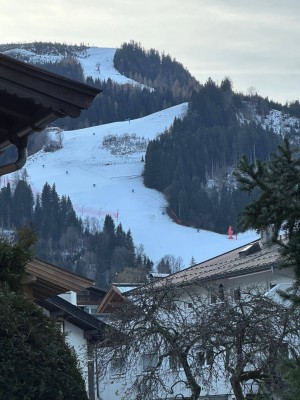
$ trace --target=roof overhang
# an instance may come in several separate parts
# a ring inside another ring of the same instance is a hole
[[[39,305],[49,311],[52,316],[58,315],[72,323],[74,325],[85,331],[88,335],[93,336],[98,336],[104,332],[105,327],[105,323],[104,323],[93,316],[82,310],[76,306],[63,299],[58,296],[54,296],[54,297],[46,299],[40,300],[38,302]]]
[[[65,270],[53,265],[37,259],[34,259],[27,264],[25,268],[26,274],[24,281],[24,285],[30,285],[31,289],[31,296],[35,299],[43,299],[67,292],[68,291],[73,291],[77,293],[94,285],[94,281],[89,279]]]
[[[109,290],[99,305],[97,309],[97,313],[106,313],[116,309],[125,301],[125,298],[115,285],[113,285]]]
[[[23,149],[27,147],[27,139],[30,133],[43,130],[48,124],[59,118],[69,116],[74,118],[79,116],[81,111],[88,108],[100,90],[95,88],[46,71],[4,55],[0,53],[0,151],[5,149],[10,145],[15,145],[18,150]]]

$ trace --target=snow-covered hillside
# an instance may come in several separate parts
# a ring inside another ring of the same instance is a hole
[[[90,77],[104,81],[110,79],[119,85],[128,84],[145,87],[138,82],[128,78],[115,69],[113,63],[116,48],[88,47],[83,50],[73,51],[72,56],[81,64],[83,71],[85,77]],[[290,133],[292,129],[299,133],[300,129],[300,119],[293,117],[278,110],[272,109],[265,115],[259,115],[254,104],[250,102],[247,108],[247,113],[239,116],[242,123],[254,122],[261,125],[264,129],[271,129],[276,133],[282,135]],[[32,63],[42,63],[59,61],[66,55],[58,54],[52,52],[40,54],[34,52],[34,46],[24,45],[20,44],[20,47],[13,47],[13,49],[4,51],[4,54]],[[153,89],[148,87],[149,91]]]
[[[116,70],[113,65],[113,61],[116,50],[116,48],[110,48],[90,47],[85,50],[76,52],[73,55],[80,63],[83,69],[84,77],[90,77],[104,81],[110,78],[113,81],[118,84],[129,84],[143,86],[139,83],[126,77]],[[26,60],[31,63],[42,63],[60,61],[65,55],[45,54],[38,54],[23,48],[13,48],[15,49],[6,51],[3,53],[22,60]]]
[[[171,221],[165,211],[166,201],[161,193],[144,187],[142,178],[143,166],[142,158],[145,154],[146,146],[149,141],[171,126],[175,117],[182,117],[187,109],[187,102],[140,119],[120,122],[63,133],[63,148],[53,153],[40,152],[30,157],[26,165],[30,183],[36,193],[41,191],[45,183],[54,184],[59,195],[69,195],[77,212],[83,219],[89,217],[102,224],[106,214],[110,214],[115,220],[116,224],[121,223],[125,230],[130,229],[136,246],[142,244],[147,255],[155,262],[165,255],[171,255],[182,258],[184,265],[189,266],[192,256],[197,263],[245,244],[257,238],[257,234],[250,232],[239,236],[233,240],[229,240],[226,232],[222,235],[177,225]],[[75,55],[82,65],[85,75],[104,80],[110,78],[119,84],[136,83],[121,75],[113,66],[114,49],[104,48],[90,48]],[[23,49],[14,49],[14,53],[21,52],[32,61],[54,61],[59,56],[37,55]],[[55,129],[51,135],[55,136]],[[12,179],[11,175],[6,179]],[[3,179],[2,184],[7,183]]]
[[[142,177],[143,165],[142,158],[145,154],[147,141],[162,132],[172,124],[175,117],[183,116],[187,108],[187,102],[140,119],[109,124],[80,130],[64,132],[63,148],[53,153],[47,153],[41,151],[30,157],[26,165],[30,183],[35,192],[40,192],[46,181],[51,185],[55,183],[57,192],[61,195],[69,195],[78,214],[83,218],[90,217],[102,223],[106,214],[110,214],[114,219],[116,224],[121,223],[125,230],[130,229],[136,246],[142,244],[147,255],[155,262],[165,255],[172,255],[183,258],[184,266],[188,266],[192,257],[198,262],[212,257],[242,245],[256,238],[255,233],[248,233],[238,236],[237,240],[228,240],[226,232],[222,235],[177,225],[173,223],[165,212],[166,200],[159,192],[144,187]]]
[[[246,107],[246,111],[238,115],[241,123],[246,124],[250,122],[253,122],[261,126],[265,129],[271,130],[275,133],[279,135],[284,136],[289,134],[293,131],[299,135],[300,129],[300,122],[299,118],[293,117],[288,114],[276,109],[270,109],[266,115],[260,115],[257,111],[257,107],[255,103],[249,103],[245,103]]]

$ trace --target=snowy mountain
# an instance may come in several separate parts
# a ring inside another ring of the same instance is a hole
[[[90,47],[80,51],[75,51],[72,55],[82,66],[85,78],[90,77],[104,81],[110,78],[114,83],[123,84],[142,85],[141,84],[120,74],[113,66],[113,60],[116,50],[115,48],[108,48]],[[49,53],[37,54],[36,52],[21,47],[2,52],[5,54],[21,60],[25,60],[28,62],[33,64],[38,63],[54,62],[62,60],[65,56],[65,54],[57,54]]]
[[[122,121],[79,130],[63,132],[63,147],[52,154],[42,150],[29,158],[26,167],[29,177],[29,182],[36,193],[40,192],[45,183],[54,184],[59,195],[69,195],[77,212],[83,219],[90,218],[93,224],[102,224],[106,214],[110,214],[126,230],[130,229],[136,246],[142,244],[146,253],[155,263],[167,254],[182,258],[184,266],[188,266],[192,257],[197,263],[245,244],[257,238],[255,233],[249,232],[229,240],[226,232],[222,235],[177,225],[171,221],[165,211],[167,203],[163,195],[156,191],[144,187],[142,178],[143,168],[143,159],[148,141],[155,137],[171,126],[175,117],[182,117],[187,109],[187,103],[185,103],[139,119]],[[99,78],[103,80],[110,78],[120,84],[130,83],[137,84],[119,73],[113,66],[114,49],[90,48],[75,55],[82,65],[85,75]],[[55,60],[55,55],[37,55],[24,49],[14,50],[15,53],[19,51],[31,61],[36,57],[40,61]],[[55,139],[58,130],[53,129],[50,135]],[[10,176],[0,183],[5,186]]]
[[[123,75],[115,69],[113,62],[116,48],[90,47],[82,46],[74,46],[74,50],[71,46],[61,45],[63,49],[68,49],[68,53],[62,49],[60,53],[54,43],[52,48],[48,48],[47,43],[38,50],[35,43],[24,44],[4,45],[2,52],[15,58],[31,63],[43,63],[61,61],[66,55],[70,55],[74,58],[81,64],[85,78],[90,77],[103,81],[110,79],[114,82],[121,85],[128,84],[136,86],[145,87],[145,86]],[[259,115],[255,103],[249,102],[247,109],[247,115],[241,115],[239,116],[242,123],[254,122],[260,125],[265,129],[272,129],[276,133],[282,135],[290,133],[292,129],[298,134],[300,130],[300,118],[292,117],[288,114],[272,108],[266,115]],[[152,91],[154,88],[147,88]]]

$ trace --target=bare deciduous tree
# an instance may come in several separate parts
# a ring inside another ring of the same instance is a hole
[[[170,285],[167,280],[160,286],[154,283],[135,290],[111,316],[111,328],[98,346],[101,362],[98,369],[102,375],[111,376],[112,365],[119,365],[122,369],[112,381],[118,380],[122,375],[122,398],[129,399],[134,396],[138,399],[173,398],[183,391],[188,394],[190,400],[199,399],[202,388],[206,394],[212,389],[215,381],[220,379],[231,388],[237,400],[244,400],[247,392],[252,390],[244,384],[252,385],[255,391],[260,390],[270,394],[274,388],[283,388],[284,378],[278,366],[290,346],[297,350],[298,324],[299,319],[295,310],[279,302],[275,302],[255,286],[241,292],[227,293],[220,284],[215,293],[212,288],[193,284],[179,287]]]
[[[206,317],[209,322],[208,328],[211,348],[214,354],[215,361],[220,365],[221,373],[226,381],[230,382],[231,388],[237,400],[245,400],[245,390],[262,392],[265,396],[286,391],[285,377],[280,367],[285,362],[289,352],[294,351],[298,353],[299,333],[299,311],[278,299],[278,302],[267,296],[261,288],[253,286],[234,292],[230,295],[224,294],[222,299],[218,298],[216,302],[206,309]]]

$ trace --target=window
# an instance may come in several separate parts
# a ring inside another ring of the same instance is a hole
[[[214,353],[212,349],[210,349],[206,351],[206,365],[210,365],[209,366],[213,365],[214,359]]]
[[[190,302],[184,302],[184,308],[187,309],[191,309],[193,306],[194,305]]]
[[[233,299],[236,301],[240,301],[241,297],[241,291],[239,287],[238,288],[234,288],[233,291]]]
[[[204,351],[198,352],[197,356],[197,360],[200,366],[209,366],[213,365],[214,357],[213,349],[209,349]]]
[[[220,284],[218,288],[218,296],[220,301],[223,302],[225,298],[224,291],[224,289],[223,284]]]
[[[219,302],[223,302],[225,298],[225,295],[224,288],[223,284],[220,284],[218,287],[214,288],[213,289],[210,295],[211,304],[214,304]]]
[[[214,304],[218,302],[218,298],[216,293],[214,292],[210,294],[211,299],[210,297],[211,304]]]
[[[117,358],[111,361],[111,366],[110,371],[111,369],[111,374],[112,376],[124,374],[125,372],[125,361],[124,359],[120,357],[121,358]]]
[[[275,281],[270,281],[269,284],[269,290],[273,289],[276,285],[277,287],[277,282]]]
[[[197,361],[200,366],[204,366],[205,364],[206,359],[204,350],[203,352],[199,352],[197,355]]]
[[[143,371],[146,371],[155,368],[158,362],[158,358],[157,354],[151,353],[147,354],[144,354],[142,357],[142,361]]]
[[[59,328],[60,332],[64,333],[64,321],[63,319],[59,319],[55,321],[55,324],[58,330]]]
[[[182,367],[177,356],[175,354],[171,354],[169,357],[169,366],[172,371],[177,371],[181,369]]]

